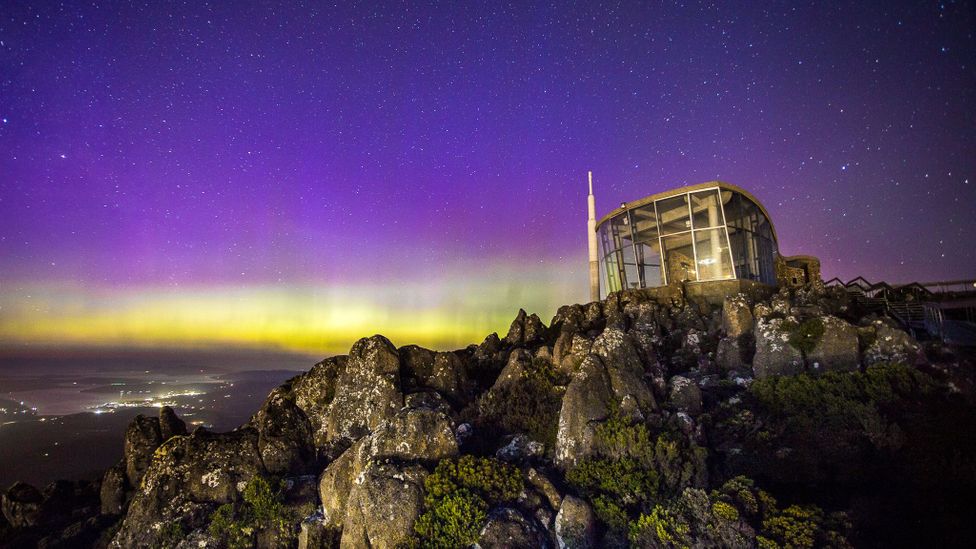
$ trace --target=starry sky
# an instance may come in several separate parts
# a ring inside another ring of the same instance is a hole
[[[357,337],[383,332],[396,343],[452,348],[479,341],[490,331],[505,330],[520,306],[549,319],[558,305],[586,300],[585,174],[593,169],[599,217],[620,203],[678,186],[719,179],[747,188],[771,210],[783,254],[810,253],[822,258],[824,275],[896,282],[976,277],[976,57],[974,4],[965,2],[635,2],[631,3],[375,2],[66,2],[4,1],[0,6],[0,346],[92,345],[159,346],[261,345],[320,353],[344,352]]]

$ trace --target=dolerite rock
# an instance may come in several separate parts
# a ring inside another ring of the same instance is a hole
[[[402,461],[422,460],[433,462],[458,455],[458,448],[454,433],[455,424],[445,413],[423,408],[404,410],[386,422],[380,425],[372,436],[367,439],[369,458],[374,459],[394,459]]]
[[[125,504],[127,483],[124,462],[120,462],[107,470],[103,476],[100,488],[100,499],[101,513],[107,515],[118,515],[122,513]]]
[[[675,410],[694,415],[701,413],[702,407],[702,394],[700,389],[694,381],[686,377],[680,376],[673,376],[670,381],[671,390],[670,395],[670,404]]]
[[[16,482],[0,497],[0,508],[7,521],[15,528],[23,528],[33,526],[37,524],[41,516],[43,497],[42,493],[35,487],[23,482]]]
[[[124,457],[126,465],[126,475],[130,486],[138,487],[143,476],[151,461],[153,454],[162,442],[159,419],[146,417],[138,414],[129,425],[124,436]]]
[[[626,400],[633,400],[636,404],[640,413],[644,415],[657,408],[652,391],[644,381],[644,368],[640,358],[640,354],[631,337],[620,330],[615,328],[607,328],[593,343],[592,352],[602,359],[614,394],[618,401],[622,403]]]
[[[568,375],[572,375],[581,363],[585,356],[589,354],[592,348],[593,342],[579,333],[567,331],[563,331],[557,339],[554,345],[553,352],[553,363],[561,373]]]
[[[423,467],[412,465],[403,467],[392,464],[383,464],[371,462],[355,481],[349,495],[348,507],[342,529],[340,548],[395,548],[410,536],[412,526],[420,514],[423,503],[423,483],[428,473]]]
[[[753,369],[755,378],[759,379],[774,375],[796,375],[803,371],[804,364],[801,352],[789,344],[789,335],[782,327],[783,319],[776,318],[772,319],[760,318],[757,323],[755,332],[756,340],[756,351],[753,361]]]
[[[426,408],[444,413],[449,416],[453,414],[453,410],[450,404],[440,393],[432,390],[423,390],[418,392],[405,395],[404,400],[404,408]]]
[[[187,434],[186,425],[169,406],[165,406],[160,409],[159,421],[161,441],[165,441],[174,436],[181,436]]]
[[[505,366],[500,373],[493,386],[496,389],[514,383],[520,382],[532,364],[533,358],[531,353],[524,349],[516,349],[511,353]]]
[[[450,352],[434,352],[411,344],[398,350],[403,367],[404,378],[409,380],[412,385],[409,389],[422,388],[434,389],[457,403],[462,399],[464,383],[464,363],[456,353]]]
[[[481,531],[477,546],[483,549],[533,548],[546,547],[546,536],[542,529],[533,521],[514,508],[500,507],[490,512],[487,522]]]
[[[546,328],[536,314],[529,315],[521,308],[516,318],[512,323],[508,332],[504,339],[504,344],[512,346],[530,345],[541,341],[545,338],[546,332]]]
[[[342,525],[348,512],[349,496],[357,480],[370,463],[382,460],[434,462],[458,455],[458,447],[454,433],[455,425],[445,413],[425,408],[407,408],[377,428],[373,434],[356,442],[326,468],[319,481],[319,492],[326,526],[336,529]]]
[[[335,394],[325,418],[324,428],[328,441],[354,440],[366,435],[384,421],[392,417],[403,405],[399,373],[400,367],[397,349],[383,336],[376,335],[358,341],[352,346],[346,366],[337,382]]]
[[[716,364],[723,370],[727,371],[747,369],[748,365],[745,348],[742,341],[742,337],[724,337],[719,341],[716,352],[715,359]]]
[[[753,315],[746,297],[742,294],[738,294],[733,296],[729,296],[724,299],[722,311],[722,328],[727,337],[737,338],[741,335],[752,331],[754,323]]]
[[[559,417],[555,454],[555,462],[564,469],[571,468],[581,459],[591,456],[594,452],[595,427],[597,423],[606,419],[609,414],[611,400],[613,396],[608,375],[601,359],[595,355],[588,355],[574,374],[564,396]]]
[[[493,358],[499,351],[501,347],[501,341],[499,338],[498,334],[493,332],[493,333],[486,337],[484,341],[477,347],[474,353],[474,358],[478,360],[487,360]]]
[[[880,363],[900,363],[913,365],[919,360],[921,348],[915,340],[907,333],[891,326],[881,320],[877,320],[872,323],[874,330],[874,341],[864,350],[864,362],[868,366]]]
[[[212,433],[199,427],[191,435],[172,437],[158,449],[129,507],[121,528],[112,541],[113,547],[149,547],[158,544],[162,527],[170,521],[182,519],[183,526],[189,530],[205,525],[215,505],[238,500],[247,481],[256,475],[265,473],[258,448],[258,432],[250,426],[227,433]]]
[[[323,513],[323,517],[326,527],[336,529],[341,528],[345,517],[349,494],[352,488],[354,480],[358,478],[367,459],[363,452],[367,439],[362,439],[354,444],[325,468],[319,482],[319,492]]]
[[[541,457],[544,453],[545,448],[544,444],[531,440],[527,435],[519,434],[513,437],[507,444],[497,450],[495,456],[500,460],[512,463],[522,463],[532,459]]]
[[[855,371],[859,369],[859,346],[857,329],[840,318],[825,315],[821,320],[824,328],[824,333],[814,348],[807,356],[807,362],[814,371]]]
[[[272,474],[303,473],[308,465],[314,461],[315,455],[312,427],[302,410],[295,404],[293,396],[286,385],[274,389],[269,395],[261,409],[255,416],[254,424],[258,432],[258,447],[265,469]]]
[[[595,514],[591,507],[583,500],[568,494],[563,499],[556,517],[554,527],[557,542],[559,549],[589,549],[597,547],[597,523]]]
[[[325,446],[328,440],[325,418],[328,410],[334,398],[338,381],[345,369],[348,359],[344,354],[326,359],[315,365],[307,372],[295,377],[288,381],[296,405],[303,411],[311,426],[313,433],[313,442],[318,447]]]
[[[543,496],[551,509],[558,510],[561,504],[563,497],[552,481],[544,474],[539,470],[531,467],[527,469],[526,478],[529,484]]]

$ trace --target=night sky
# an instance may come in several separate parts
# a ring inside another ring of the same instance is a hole
[[[822,258],[824,275],[896,282],[976,277],[976,20],[974,4],[949,2],[703,3],[542,4],[450,2],[427,4],[224,2],[3,2],[0,6],[0,345],[269,345],[320,353],[345,351],[354,339],[380,331],[399,345],[414,342],[447,349],[478,341],[491,330],[504,330],[521,306],[548,319],[558,305],[586,300],[585,175],[593,169],[599,217],[621,203],[677,186],[719,179],[747,188],[771,210],[783,254],[810,253]]]

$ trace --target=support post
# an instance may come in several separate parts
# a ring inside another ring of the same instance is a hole
[[[587,224],[588,238],[589,265],[590,297],[590,301],[598,301],[600,297],[599,271],[596,229],[595,204],[595,199],[593,194],[592,177],[592,172],[588,170],[588,179],[589,189],[587,201],[588,207],[588,220]]]

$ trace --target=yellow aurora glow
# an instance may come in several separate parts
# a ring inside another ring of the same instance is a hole
[[[322,354],[345,353],[356,339],[381,332],[399,346],[413,343],[436,349],[453,349],[479,342],[493,330],[503,335],[520,307],[537,314],[547,323],[559,305],[577,300],[585,286],[578,273],[570,273],[561,280],[546,278],[567,269],[536,267],[534,274],[506,272],[481,273],[477,278],[446,276],[439,281],[341,286],[291,285],[160,287],[95,288],[72,285],[4,283],[0,298],[0,341],[3,345],[180,347],[227,346],[269,347]]]

